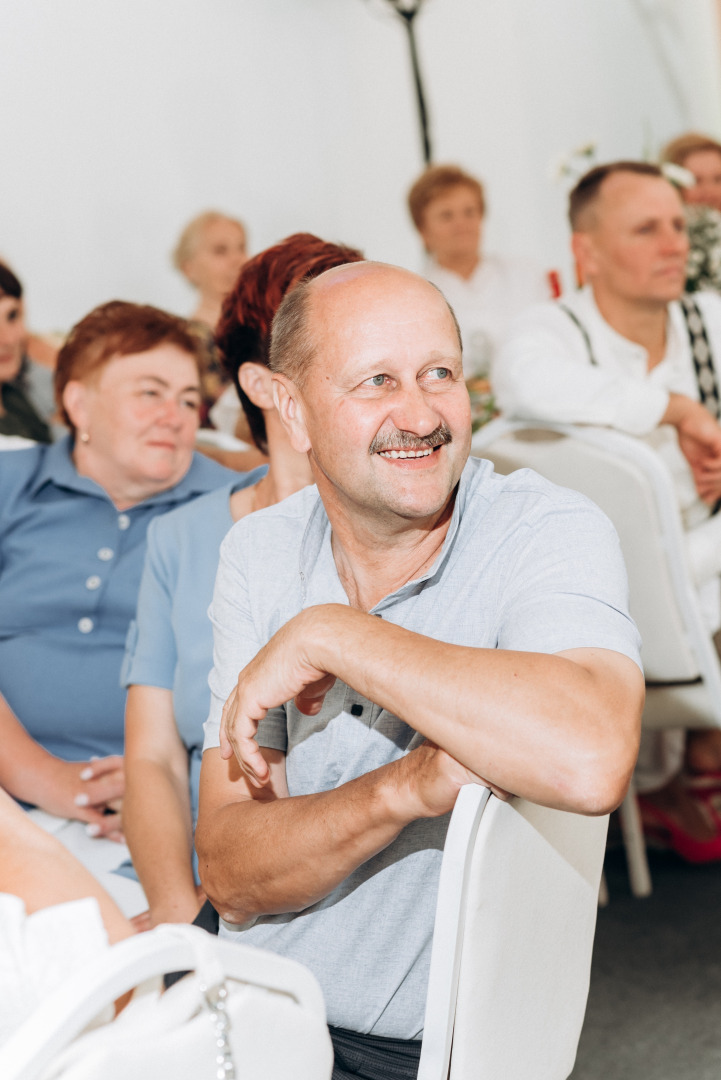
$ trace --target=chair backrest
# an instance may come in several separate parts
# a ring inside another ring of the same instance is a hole
[[[475,1080],[479,1077],[532,1078],[536,1080],[566,1080],[572,1069],[585,1012],[599,888],[608,818],[591,818],[536,806],[519,799],[502,802],[474,784],[462,789],[453,814],[444,851],[436,915],[423,1044],[418,1080]]]
[[[697,593],[689,575],[678,502],[670,475],[660,456],[642,441],[607,429],[531,422],[511,422],[500,419],[480,431],[474,439],[473,453],[490,459],[501,474],[528,466],[554,482],[577,490],[591,498],[609,516],[618,532],[629,576],[631,611],[642,637],[642,657],[648,688],[644,722],[651,726],[721,726],[721,668],[700,610]]]

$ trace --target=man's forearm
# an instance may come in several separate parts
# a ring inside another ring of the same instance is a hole
[[[208,896],[226,921],[242,923],[258,915],[302,910],[326,896],[356,868],[389,845],[408,822],[420,814],[400,789],[403,785],[404,760],[378,769],[332,790],[311,795],[233,802],[208,812],[202,809],[196,835],[201,881]],[[204,800],[203,785],[213,786],[213,775],[204,762],[201,789],[201,808]],[[218,750],[204,753],[211,768],[219,766]]]
[[[563,656],[455,646],[425,637],[350,608],[332,605],[317,610],[308,647],[314,665],[331,672],[365,696],[402,719],[466,766],[498,787],[545,805],[591,813],[606,812],[625,790],[636,757],[643,682],[640,672],[630,660],[628,681],[607,678],[600,686],[597,675]],[[616,665],[626,659],[609,652]],[[603,668],[604,651],[595,654]]]

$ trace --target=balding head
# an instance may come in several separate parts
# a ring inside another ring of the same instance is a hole
[[[381,296],[404,295],[410,290],[427,290],[431,305],[442,304],[447,311],[459,344],[462,349],[460,329],[453,310],[437,288],[420,276],[402,268],[378,262],[367,261],[345,264],[331,269],[311,280],[301,281],[285,295],[273,321],[270,354],[270,367],[273,372],[282,374],[300,386],[304,385],[311,365],[316,357],[320,346],[318,321],[324,310],[332,308],[336,318],[343,318],[344,313],[356,312],[366,303],[371,304]]]
[[[363,262],[334,268],[288,293],[274,320],[271,347],[275,403],[294,450],[308,453],[313,476],[329,516],[340,515],[352,531],[360,526],[402,531],[420,519],[432,523],[447,506],[469,454],[471,430],[470,405],[464,380],[459,334],[454,318],[442,294],[422,278],[399,267]]]

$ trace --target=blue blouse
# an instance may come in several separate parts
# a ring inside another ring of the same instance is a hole
[[[259,481],[268,469],[262,465],[239,481],[228,484],[153,522],[149,528],[147,552],[138,599],[137,617],[130,627],[121,679],[126,687],[132,684],[154,686],[173,691],[174,716],[180,736],[189,753],[191,804],[194,824],[197,816],[198,787],[203,741],[203,727],[209,708],[208,676],[213,663],[213,634],[207,611],[212,598],[221,542],[233,524],[229,504],[230,496],[239,489]]]
[[[194,455],[190,469],[177,485],[119,513],[100,484],[77,473],[71,457],[72,440],[69,436],[54,444],[0,454],[0,692],[31,735],[48,751],[68,761],[123,752],[125,692],[119,678],[128,625],[134,613],[145,552],[147,528],[153,518],[235,479],[239,475],[198,454]]]

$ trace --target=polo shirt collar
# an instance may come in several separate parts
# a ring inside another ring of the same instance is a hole
[[[90,478],[79,474],[72,459],[73,436],[67,435],[46,448],[42,459],[31,486],[33,496],[47,484],[70,491],[110,501],[109,497],[100,484]],[[213,490],[218,486],[218,474],[227,473],[229,479],[237,475],[195,452],[189,470],[177,484],[142,501],[143,506],[175,503]]]
[[[301,546],[299,567],[301,580],[303,608],[323,603],[335,603],[348,604],[348,599],[339,577],[332,552],[330,523],[319,495],[308,519]],[[456,495],[450,523],[439,555],[426,573],[406,583],[394,592],[387,595],[372,609],[372,613],[378,613],[416,592],[419,587],[439,576],[445,568],[457,537],[463,512],[478,470],[493,471],[490,462],[468,459],[456,489]]]

